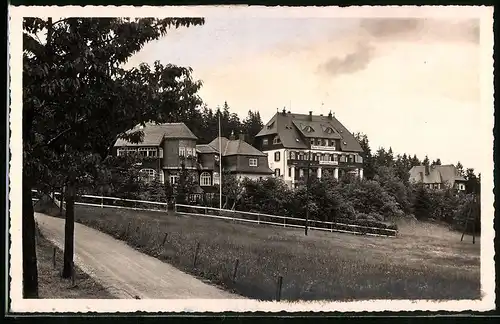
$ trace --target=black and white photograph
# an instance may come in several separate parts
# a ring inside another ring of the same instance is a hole
[[[251,6],[134,7],[10,6],[9,39],[9,238],[10,312],[227,312],[436,311],[491,310],[495,306],[493,171],[493,7],[409,7],[275,7]]]

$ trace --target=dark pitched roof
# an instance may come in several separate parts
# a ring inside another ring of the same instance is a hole
[[[198,153],[218,153],[218,150],[216,149],[212,146],[208,144],[199,144],[201,145],[196,145],[196,149]]]
[[[236,155],[259,156],[267,156],[265,154],[243,140],[239,139],[230,140],[224,137],[221,137],[222,155],[225,156]],[[210,143],[208,145],[214,148],[218,153],[219,149],[219,136]]]
[[[249,165],[245,164],[239,164],[239,163],[236,165],[231,165],[225,168],[226,171],[237,173],[259,174],[267,175],[275,173],[271,170],[267,164],[261,164],[259,163],[257,167],[250,167]]]
[[[163,139],[166,138],[190,139],[197,140],[197,138],[184,123],[167,123],[161,124],[151,123],[147,123],[143,128],[140,124],[129,131],[129,132],[136,131],[142,128],[144,135],[143,141],[137,144],[133,144],[127,141],[122,139],[118,139],[114,145],[115,147],[120,146],[156,146],[160,145]]]
[[[311,120],[309,114],[297,114],[278,112],[271,119],[255,137],[275,134],[279,136],[285,148],[290,148],[303,149],[308,148],[308,144],[304,143],[301,137],[316,137],[336,139],[340,140],[341,149],[345,151],[362,152],[361,146],[352,133],[349,132],[346,127],[333,116],[321,116],[313,115]],[[307,126],[312,128],[311,132],[306,131]],[[332,133],[327,132],[328,127],[332,129]]]
[[[425,166],[415,166],[410,169],[410,180],[417,182],[421,182],[426,184],[441,183],[449,183],[452,187],[455,181],[465,181],[465,178],[463,176],[459,175],[454,165],[437,165],[429,167],[429,174],[427,175],[425,171]]]

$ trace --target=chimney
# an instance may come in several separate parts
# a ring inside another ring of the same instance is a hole
[[[314,112],[310,111],[309,112],[309,121],[312,121],[312,113]]]
[[[286,108],[284,107],[282,111],[283,115],[286,115]]]
[[[333,119],[333,115],[331,110],[328,115],[328,119],[332,120]]]
[[[245,141],[245,134],[242,132],[240,132],[239,136],[239,140]]]
[[[229,139],[231,140],[235,140],[235,138],[234,131],[232,131]]]

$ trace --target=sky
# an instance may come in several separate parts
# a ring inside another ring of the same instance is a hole
[[[226,102],[243,119],[250,110],[258,110],[265,124],[279,110],[285,108],[295,113],[327,114],[330,110],[352,132],[367,133],[373,151],[379,147],[392,148],[394,152],[416,154],[422,159],[427,155],[432,160],[439,157],[444,164],[461,162],[465,167],[479,168],[477,157],[481,146],[476,145],[472,132],[480,123],[480,60],[479,21],[453,18],[351,18],[321,17],[317,18],[283,17],[207,17],[204,25],[174,30],[158,41],[149,43],[127,63],[127,67],[133,67],[143,62],[151,64],[155,61],[193,67],[193,77],[203,81],[203,86],[199,93],[204,102],[213,109]]]

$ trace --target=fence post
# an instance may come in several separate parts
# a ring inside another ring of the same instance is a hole
[[[71,265],[72,270],[71,268],[72,273],[71,274],[72,285],[74,288],[76,279],[75,276],[76,278],[76,273],[74,264],[74,260]]]
[[[196,264],[199,250],[200,244],[198,241],[197,243],[194,256],[193,264],[193,268],[196,268]]]
[[[101,208],[103,208],[103,207],[104,203],[103,205],[104,198],[105,197],[101,196]]]
[[[286,218],[284,218],[284,227],[286,227]]]
[[[258,224],[260,224],[260,212],[258,212]]]
[[[331,232],[333,232],[333,221],[331,224]]]
[[[282,280],[283,280],[282,276],[279,276],[278,278],[277,285],[276,296],[276,300],[279,301],[281,300],[282,284]]]
[[[234,268],[233,272],[233,276],[232,279],[234,283],[237,274],[237,270],[239,265],[239,259],[236,259]]]

